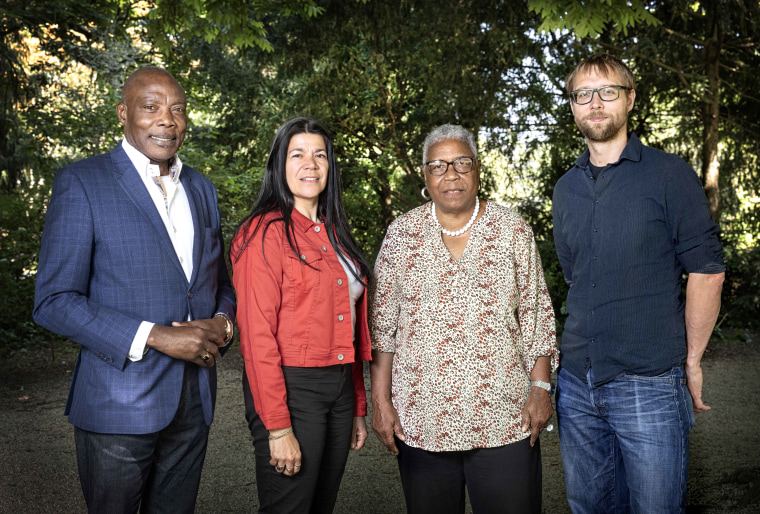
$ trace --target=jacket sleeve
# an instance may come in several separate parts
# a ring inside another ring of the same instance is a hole
[[[371,355],[368,355],[370,345],[369,336],[367,309],[369,293],[369,289],[365,287],[364,293],[356,305],[356,327],[355,331],[357,339],[353,369],[354,403],[354,417],[367,416],[367,397],[364,380],[364,359],[371,360]]]
[[[352,372],[354,376],[352,376],[354,392],[354,417],[362,417],[367,415],[367,402],[366,391],[364,381],[364,361],[357,359],[353,364]]]
[[[218,270],[216,300],[216,305],[215,312],[225,314],[234,326],[236,319],[236,295],[229,274],[224,256],[224,239],[221,230],[219,231],[220,247],[222,250],[218,263]],[[224,354],[231,346],[232,338],[229,343],[219,350]],[[219,226],[221,226],[221,222],[218,204],[215,204]]]
[[[75,172],[74,168],[66,168],[56,175],[42,238],[35,293],[34,319],[40,325],[91,349],[101,360],[121,370],[126,365],[129,349],[142,319],[95,302],[88,297],[94,244],[94,229],[92,212],[87,189]]]
[[[242,241],[247,238],[258,222],[255,218],[246,230],[240,232],[238,237],[232,242],[233,254],[233,281],[237,295],[239,315],[238,320],[241,351],[256,410],[268,430],[291,426],[281,357],[276,337],[282,294],[283,272],[282,255],[290,248],[283,248],[283,237],[279,222],[271,225],[262,238],[266,224],[262,223],[255,236],[239,256],[235,255]]]

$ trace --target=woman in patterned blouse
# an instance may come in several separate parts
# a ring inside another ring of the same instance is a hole
[[[558,361],[554,315],[531,228],[512,210],[478,198],[480,167],[473,135],[460,126],[444,125],[433,130],[425,139],[422,171],[432,201],[399,217],[390,225],[375,265],[376,279],[371,297],[370,322],[373,349],[372,380],[372,428],[385,446],[397,455],[408,512],[464,513],[466,484],[474,512],[541,512],[541,464],[538,437],[553,414],[548,383]]]

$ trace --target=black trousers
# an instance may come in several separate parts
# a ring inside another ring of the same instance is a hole
[[[75,427],[75,439],[80,481],[89,513],[125,514],[140,511],[144,513],[193,513],[207,446],[209,428],[205,423],[198,382],[197,365],[186,363],[181,396],[177,412],[169,426],[158,432],[147,434],[107,434],[91,432]]]
[[[510,513],[519,514],[530,513],[541,514],[542,478],[541,458],[539,441],[531,448],[528,438],[502,447],[474,449],[466,451],[432,452],[411,447],[396,439],[396,443],[399,450],[398,461],[408,514],[460,514],[465,512],[465,484],[467,489],[474,514],[497,513],[501,514]]]
[[[270,454],[268,437],[269,433],[256,411],[246,374],[243,375],[243,382],[246,416],[255,448],[256,476],[260,513],[282,514],[291,513],[329,513],[333,511],[349,451],[353,419],[353,403],[352,364],[315,368],[283,367],[287,396],[287,401],[294,433],[298,441],[302,455],[300,472],[292,477],[277,472],[269,462]]]

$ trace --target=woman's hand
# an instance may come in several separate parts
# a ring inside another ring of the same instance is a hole
[[[554,413],[549,392],[539,387],[531,387],[530,392],[525,405],[522,411],[522,432],[527,432],[529,428],[531,433],[530,441],[530,445],[533,446],[538,438],[541,430],[545,429],[548,421]]]
[[[373,350],[370,368],[372,391],[371,395],[372,401],[372,414],[371,425],[375,434],[386,447],[394,454],[398,456],[398,449],[395,443],[394,436],[405,442],[405,437],[397,411],[393,405],[391,398],[392,369],[394,353]]]
[[[368,432],[365,420],[363,416],[353,417],[353,422],[351,442],[351,450],[360,450],[364,445],[368,436]]]
[[[293,476],[299,472],[302,464],[300,446],[292,430],[284,436],[277,437],[291,429],[287,428],[285,429],[276,429],[270,431],[270,438],[269,443],[271,459],[269,460],[270,465],[275,466],[275,470],[288,476]]]

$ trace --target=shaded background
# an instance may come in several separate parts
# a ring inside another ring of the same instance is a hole
[[[624,58],[637,79],[637,99],[629,124],[645,144],[681,155],[699,174],[719,225],[728,267],[722,309],[707,358],[707,400],[715,410],[700,417],[693,436],[689,499],[691,512],[757,512],[758,460],[757,335],[760,325],[760,203],[758,161],[760,106],[760,2],[745,0],[613,0],[581,3],[574,0],[406,0],[388,1],[270,0],[262,3],[243,0],[5,0],[0,0],[0,351],[5,359],[0,379],[0,479],[2,512],[82,510],[70,429],[62,413],[76,346],[33,324],[33,291],[44,215],[56,171],[68,163],[112,149],[122,136],[115,112],[123,79],[138,67],[151,64],[168,68],[188,91],[191,126],[181,152],[182,160],[210,177],[219,191],[225,235],[228,239],[257,194],[268,149],[277,127],[292,115],[310,115],[323,121],[334,131],[348,217],[370,262],[374,259],[387,226],[394,217],[422,203],[421,148],[425,134],[440,123],[458,123],[477,133],[483,162],[484,197],[515,208],[534,228],[561,334],[566,292],[551,238],[551,196],[555,182],[586,148],[567,106],[564,77],[583,57],[604,50]],[[220,409],[213,430],[199,506],[201,512],[251,511],[254,503],[253,461],[242,415],[239,357],[235,351],[221,366]],[[351,457],[340,500],[340,512],[398,512],[403,502],[394,459],[371,438],[369,448]],[[566,509],[555,432],[544,436],[545,511],[560,512]]]
[[[67,352],[55,361],[19,362],[8,368],[0,380],[0,484],[0,513],[50,512],[73,513],[86,511],[78,479],[72,429],[62,414],[75,352]],[[691,436],[687,514],[760,513],[760,411],[760,402],[747,389],[760,375],[760,353],[753,344],[714,341],[704,358],[705,400],[713,409],[699,415]],[[241,381],[243,364],[236,347],[220,361],[217,410],[211,433],[197,506],[197,513],[236,513],[255,512],[258,506],[255,481],[253,448],[245,420]],[[402,488],[395,459],[372,433],[365,447],[358,452],[351,452],[336,506],[336,513],[400,513],[405,511]],[[543,471],[543,512],[550,514],[568,513],[557,434],[556,430],[541,435]]]

